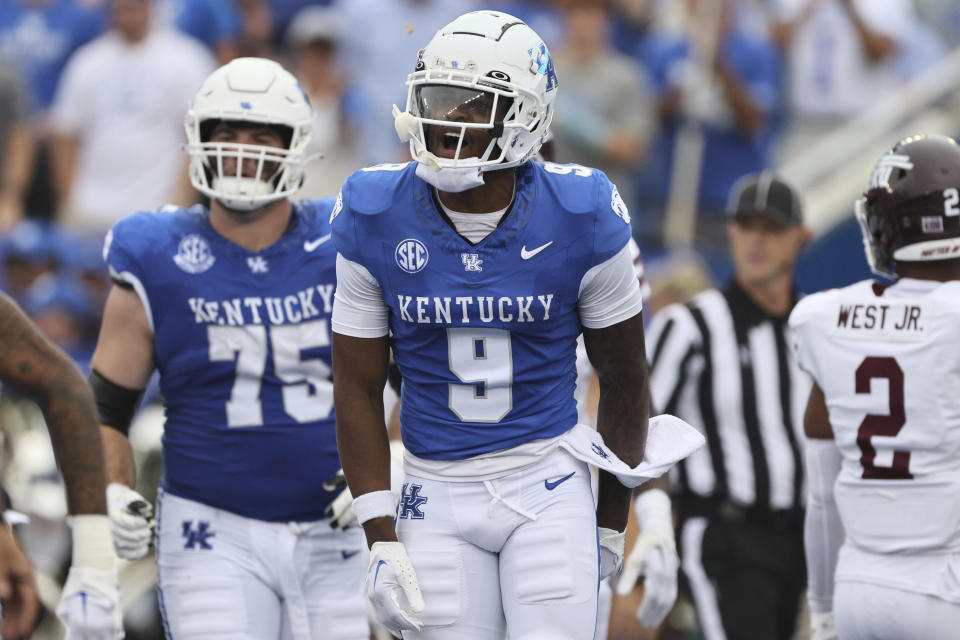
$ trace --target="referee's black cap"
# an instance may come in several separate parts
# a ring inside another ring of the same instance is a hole
[[[755,215],[764,215],[771,218],[783,227],[789,227],[803,223],[803,208],[799,193],[787,182],[772,171],[765,171],[758,173],[748,174],[740,178],[731,189],[726,214],[732,219]]]

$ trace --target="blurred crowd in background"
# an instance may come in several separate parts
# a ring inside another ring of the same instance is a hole
[[[817,172],[835,174],[826,142],[852,124],[891,128],[892,115],[877,106],[914,97],[917,78],[925,78],[929,102],[948,116],[935,121],[948,136],[960,132],[960,112],[929,74],[960,47],[960,2],[948,0],[299,0],[0,0],[0,285],[86,372],[109,280],[100,254],[106,231],[125,214],[169,204],[187,205],[199,201],[187,178],[182,121],[188,103],[208,72],[237,55],[275,58],[297,75],[315,110],[312,150],[325,155],[309,167],[303,197],[335,196],[344,178],[362,166],[410,159],[394,132],[390,105],[406,103],[405,76],[412,71],[418,51],[441,25],[472,8],[500,9],[522,18],[545,39],[555,59],[559,84],[551,159],[601,168],[616,183],[632,214],[634,233],[646,257],[653,293],[650,310],[691,295],[726,275],[724,211],[730,187],[741,175],[813,156],[812,169],[796,168],[802,190]],[[53,458],[35,408],[8,392],[0,405],[7,451],[16,450],[3,475],[13,506],[30,513],[32,530],[23,539],[38,568],[45,602],[54,603],[70,545],[62,523],[65,507]],[[848,234],[836,243],[862,271],[833,270],[834,282],[816,281],[819,286],[845,284],[865,275],[857,237]],[[142,432],[141,463],[159,465],[156,453],[163,415],[147,411]],[[153,604],[146,594],[141,624],[128,625],[128,637],[158,637]],[[824,219],[815,230],[823,242],[851,216]],[[150,567],[132,567],[126,579],[150,588]],[[136,590],[125,597],[136,618]],[[862,172],[852,191],[864,188],[868,173]],[[142,483],[156,483],[156,474],[142,473]]]

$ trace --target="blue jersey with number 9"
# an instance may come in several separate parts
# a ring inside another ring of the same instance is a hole
[[[629,215],[613,185],[602,172],[577,165],[527,163],[517,170],[516,198],[496,230],[475,246],[459,235],[439,211],[431,186],[415,176],[416,163],[372,167],[355,173],[344,184],[332,221],[334,243],[344,258],[363,265],[378,282],[387,306],[395,360],[403,376],[401,419],[404,445],[416,456],[436,460],[457,460],[563,434],[577,423],[575,398],[575,342],[581,331],[578,312],[580,286],[586,272],[622,251],[630,239]]]
[[[275,244],[257,253],[234,244],[212,230],[207,209],[168,207],[155,212],[137,213],[118,222],[107,236],[104,254],[114,279],[133,287],[143,303],[154,334],[155,356],[167,418],[163,437],[164,489],[172,494],[249,517],[270,521],[299,521],[320,519],[332,496],[321,487],[339,468],[335,437],[330,355],[330,317],[335,286],[335,253],[330,238],[329,217],[333,200],[306,200],[294,206],[290,229]]]

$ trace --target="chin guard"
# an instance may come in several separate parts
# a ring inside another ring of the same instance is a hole
[[[419,129],[419,124],[416,118],[408,112],[402,111],[394,104],[392,107],[392,113],[396,132],[401,142],[406,142],[411,141],[416,149],[416,159],[420,164],[428,167],[434,171],[439,171],[442,166],[438,157],[428,151],[420,140],[416,134]]]

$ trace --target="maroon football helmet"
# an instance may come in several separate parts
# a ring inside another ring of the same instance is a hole
[[[893,279],[897,278],[895,261],[927,261],[960,258],[960,147],[952,138],[938,135],[921,135],[903,139],[877,161],[867,191],[856,203],[855,212],[862,231],[866,256],[872,271],[878,275]]]

